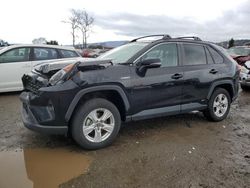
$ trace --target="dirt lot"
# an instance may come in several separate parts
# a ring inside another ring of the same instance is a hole
[[[193,188],[198,187],[206,188],[213,187],[241,187],[250,187],[250,93],[241,92],[239,98],[232,106],[229,117],[224,122],[214,123],[209,122],[199,113],[193,113],[144,121],[130,123],[123,126],[118,137],[112,146],[98,151],[88,151],[82,150],[70,139],[60,136],[47,136],[32,132],[23,127],[20,115],[21,104],[18,99],[18,93],[0,94],[0,188],[14,187],[25,188],[32,187],[41,188],[60,187],[64,188],[102,187],[112,188],[123,187],[189,187]]]

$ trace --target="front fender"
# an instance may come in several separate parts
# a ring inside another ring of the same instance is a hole
[[[77,93],[70,105],[67,111],[65,116],[65,120],[68,122],[70,119],[78,103],[83,96],[88,93],[92,92],[108,90],[110,91],[111,90],[118,92],[122,99],[124,103],[126,111],[130,108],[130,105],[127,96],[122,88],[118,86],[114,85],[107,85],[103,86],[95,86],[88,88],[83,89]]]

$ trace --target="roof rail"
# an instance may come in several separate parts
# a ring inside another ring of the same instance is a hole
[[[185,36],[181,37],[174,38],[176,39],[191,39],[199,41],[203,41],[198,37],[194,36]]]
[[[171,39],[171,36],[166,34],[159,34],[155,35],[149,35],[137,38],[130,41],[131,42],[135,42],[140,39],[152,37],[155,37],[162,36],[162,39],[166,40],[167,39]]]

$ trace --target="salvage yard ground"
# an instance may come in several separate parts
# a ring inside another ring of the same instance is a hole
[[[0,186],[5,188],[12,187],[45,187],[49,188],[58,187],[66,188],[71,187],[77,188],[88,187],[105,187],[109,188],[126,187],[200,187],[205,188],[218,187],[249,187],[250,183],[250,92],[240,92],[239,98],[232,104],[230,115],[226,120],[216,123],[209,122],[199,113],[194,113],[130,123],[123,126],[118,137],[112,146],[101,150],[93,151],[81,150],[71,139],[61,136],[48,136],[32,132],[23,127],[20,114],[21,104],[18,99],[19,93],[0,94]]]

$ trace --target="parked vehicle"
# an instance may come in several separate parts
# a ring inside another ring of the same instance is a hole
[[[243,64],[247,61],[250,61],[250,47],[248,46],[235,46],[237,47],[233,47],[229,49],[228,48],[228,52],[236,62],[240,65],[245,65]]]
[[[240,80],[241,88],[244,90],[250,91],[250,61],[246,61],[248,62],[244,62],[246,63],[242,66],[240,74]]]
[[[91,58],[95,58],[99,56],[99,52],[102,50],[98,49],[84,49],[81,54],[83,56],[81,57]]]
[[[70,64],[60,70],[58,66],[51,64],[49,69],[46,65],[42,65],[31,73],[23,76],[23,83],[25,90],[20,96],[23,105],[22,116],[24,124],[29,129],[45,133],[58,134],[70,134],[79,145],[87,149],[97,149],[110,145],[118,134],[122,122],[133,121],[183,113],[198,110],[202,111],[209,121],[220,121],[226,118],[229,112],[231,103],[237,97],[239,85],[239,69],[237,63],[226,53],[214,44],[202,41],[196,37],[188,37],[172,38],[168,35],[160,35],[161,39],[150,41],[144,41],[148,36],[136,39],[127,44],[114,49],[91,61]]]
[[[24,74],[28,74],[32,70],[34,66],[38,64],[64,60],[66,59],[71,61],[72,60],[78,61],[82,59],[79,53],[78,53],[73,49],[60,46],[42,45],[14,45],[0,49],[0,92],[21,91],[23,88],[21,78]]]

